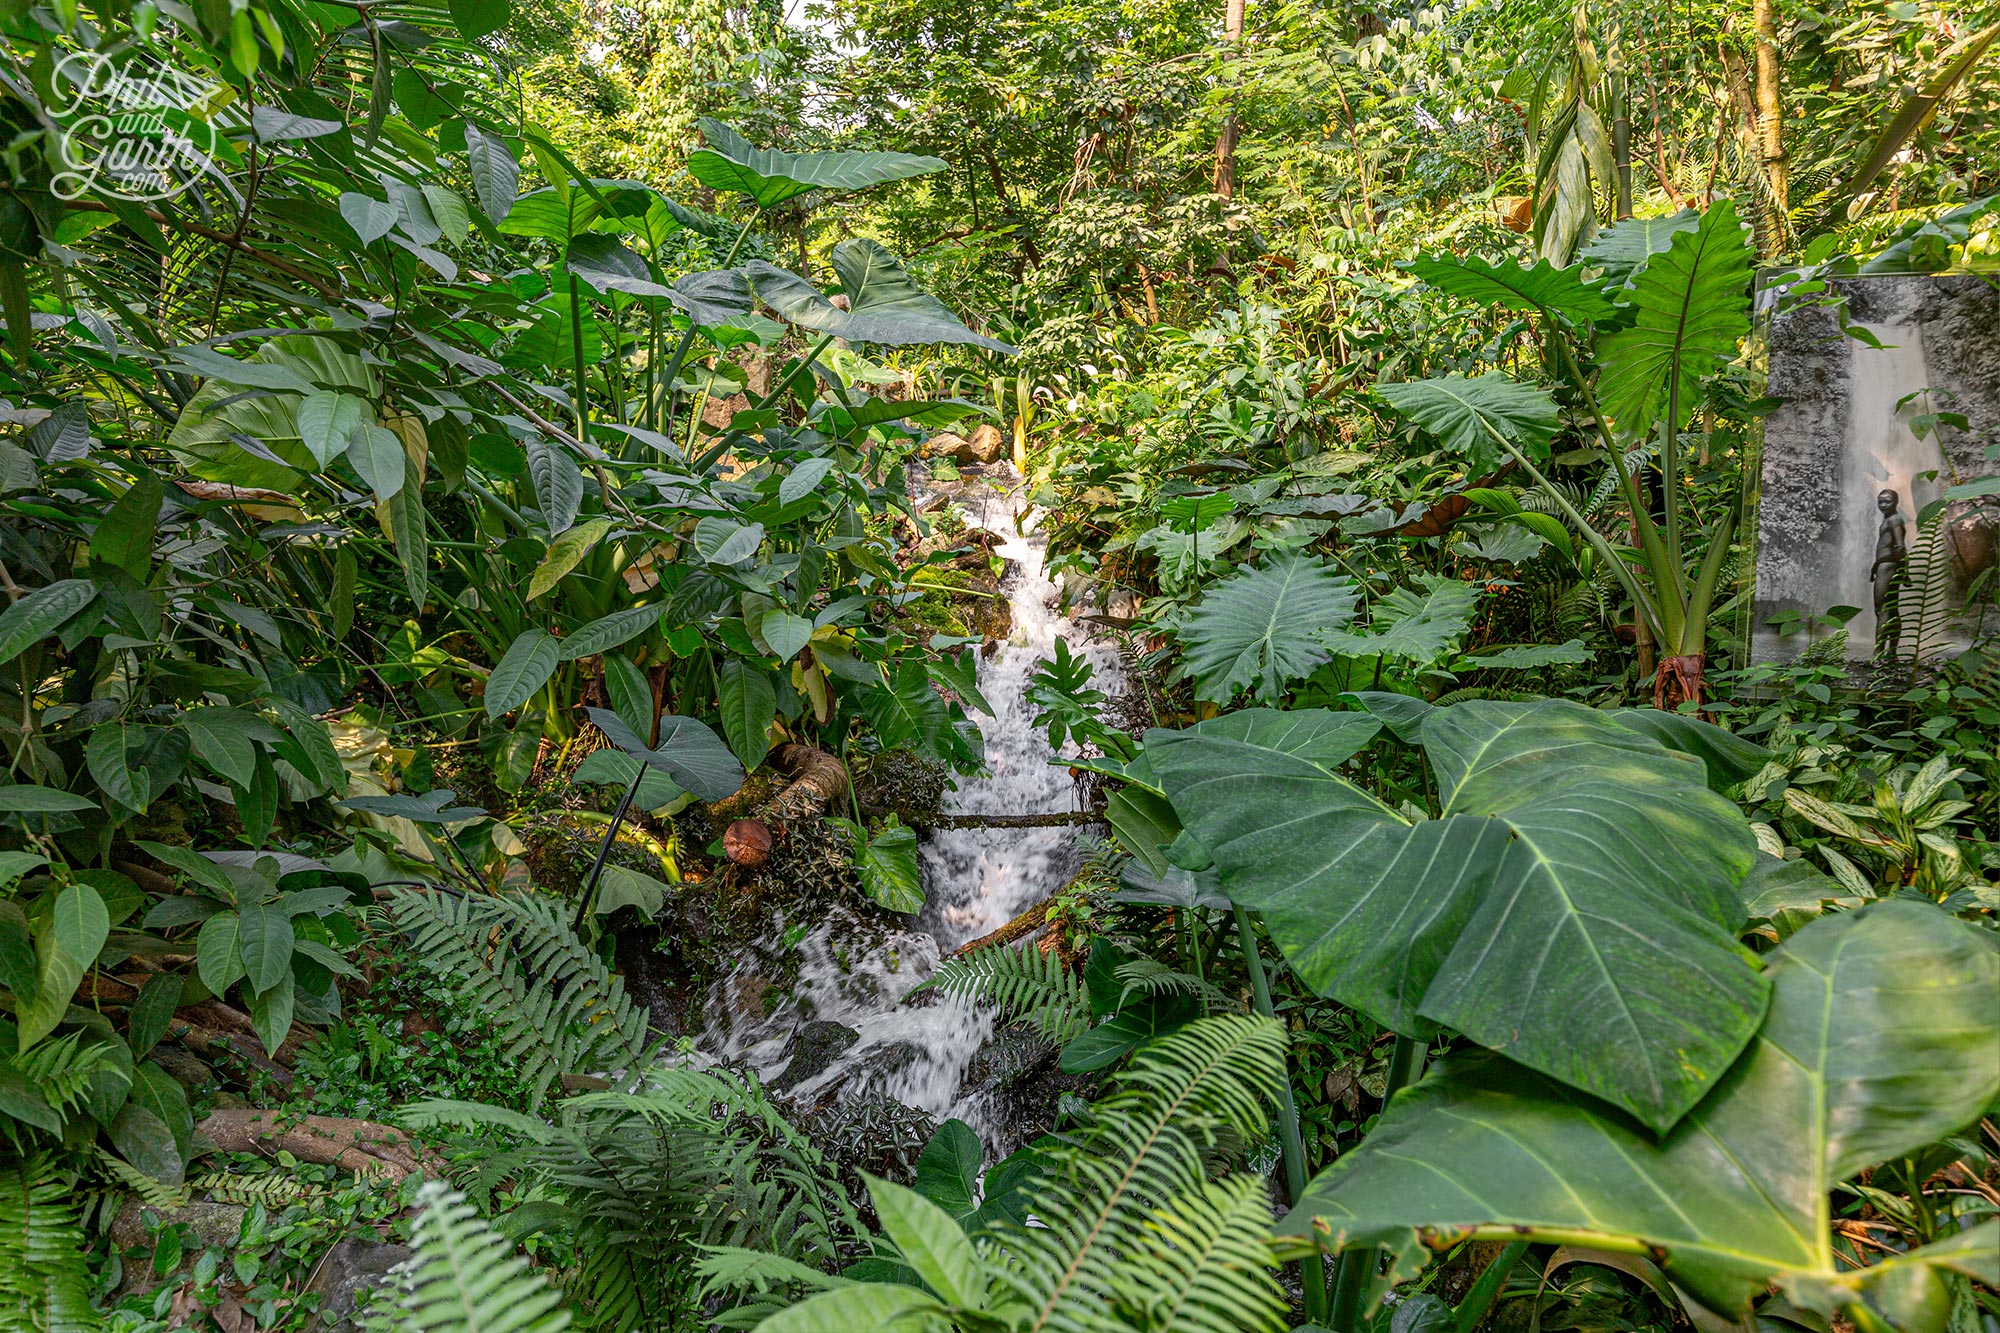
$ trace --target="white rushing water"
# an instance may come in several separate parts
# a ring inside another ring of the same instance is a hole
[[[1843,453],[1844,467],[1838,559],[1839,600],[1861,609],[1848,628],[1853,645],[1873,644],[1877,627],[1870,579],[1880,518],[1875,501],[1882,490],[1895,491],[1910,546],[1917,544],[1916,514],[1951,484],[1938,440],[1919,436],[1911,429],[1911,417],[1930,409],[1921,391],[1930,381],[1918,326],[1883,325],[1870,330],[1884,346],[1874,348],[1858,340],[1850,341],[1851,410],[1847,425],[1851,443]],[[1915,590],[1904,589],[1902,614],[1908,622]],[[1909,655],[1912,627],[1906,622],[1900,655]]]
[[[931,976],[942,954],[1003,924],[1066,884],[1079,863],[1075,827],[933,831],[924,833],[920,855],[928,906],[910,927],[886,931],[843,910],[810,925],[797,945],[801,956],[797,982],[775,1007],[732,1005],[728,980],[712,1009],[706,1051],[772,1078],[786,1067],[797,1030],[811,1020],[831,1020],[861,1035],[828,1069],[785,1094],[809,1103],[835,1087],[842,1099],[879,1091],[936,1116],[966,1119],[990,1146],[1004,1135],[975,1095],[960,1096],[967,1068],[994,1028],[993,1013],[966,1001],[929,995],[930,1003],[903,1004],[912,989]],[[958,780],[944,805],[951,812],[1007,814],[1052,813],[1079,808],[1074,782],[1033,720],[1035,710],[1025,697],[1030,675],[1061,637],[1093,662],[1096,687],[1115,696],[1123,680],[1118,656],[1058,609],[1059,589],[1045,574],[1045,541],[1035,529],[1042,515],[988,480],[967,480],[946,491],[972,525],[995,535],[995,552],[1008,562],[1002,589],[1012,607],[1013,634],[979,665],[979,688],[996,715],[974,715],[983,735],[987,774]]]

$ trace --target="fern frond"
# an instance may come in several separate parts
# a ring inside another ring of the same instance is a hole
[[[1234,1328],[1282,1327],[1275,1317],[1262,1317],[1277,1298],[1274,1284],[1236,1263],[1244,1254],[1230,1210],[1207,1198],[1202,1156],[1224,1130],[1254,1140],[1268,1124],[1264,1107],[1284,1079],[1284,1029],[1268,1018],[1221,1016],[1197,1020],[1143,1048],[1118,1080],[1116,1092],[1093,1107],[1095,1121],[1073,1148],[1059,1152],[1060,1169],[1033,1195],[1034,1227],[1000,1225],[991,1234],[1001,1253],[1000,1280],[1034,1312],[1018,1326],[1029,1333],[1089,1333],[1104,1326],[1105,1311],[1130,1306],[1136,1295],[1129,1264],[1144,1253],[1159,1267],[1149,1281],[1155,1295],[1182,1292],[1202,1303],[1218,1288],[1240,1285],[1265,1293],[1240,1312]]]
[[[1122,987],[1120,1007],[1133,995],[1157,996],[1169,994],[1190,995],[1199,1001],[1204,1013],[1228,1012],[1238,1008],[1229,996],[1203,978],[1181,971],[1150,957],[1140,957],[1115,967],[1113,975]]]
[[[149,1175],[100,1146],[93,1146],[92,1150],[99,1166],[122,1186],[133,1193],[147,1206],[163,1210],[179,1208],[187,1203],[189,1196],[187,1189],[174,1187]]]
[[[559,901],[525,894],[454,896],[399,889],[389,902],[396,922],[411,939],[426,967],[460,985],[467,999],[491,1017],[507,1058],[518,1062],[532,1090],[531,1103],[539,1107],[557,1077],[574,1073],[599,1073],[641,1065],[647,1058],[646,1012],[629,1002],[620,980],[574,935]]]
[[[225,1171],[204,1174],[188,1181],[189,1188],[220,1201],[241,1204],[247,1206],[261,1204],[270,1212],[293,1204],[332,1197],[333,1190],[274,1173],[258,1175],[243,1175]]]
[[[1057,954],[1033,948],[994,947],[942,963],[932,977],[923,984],[956,998],[972,998],[997,1006],[1010,1020],[1027,1022],[1053,1044],[1064,1045],[1088,1028],[1091,1016],[1087,993],[1081,979],[1071,972]]]
[[[1158,1210],[1146,1226],[1153,1244],[1133,1257],[1123,1281],[1126,1299],[1147,1312],[1142,1326],[1191,1333],[1234,1333],[1258,1327],[1281,1327],[1288,1307],[1271,1278],[1270,1209],[1260,1178],[1242,1174],[1224,1182],[1206,1184]]]
[[[124,1084],[131,1080],[128,1066],[111,1061],[112,1049],[98,1034],[75,1031],[44,1041],[29,1050],[0,1057],[0,1072],[10,1073],[27,1084],[57,1116],[66,1119],[81,1106],[101,1073],[107,1072]]]
[[[480,1218],[463,1196],[434,1180],[421,1186],[417,1201],[420,1213],[413,1229],[414,1256],[402,1268],[392,1315],[370,1322],[383,1333],[558,1333],[571,1322],[559,1293],[530,1268],[507,1241]]]
[[[84,1262],[85,1246],[74,1197],[75,1176],[45,1156],[37,1155],[0,1169],[0,1327],[38,1333],[86,1333],[101,1326],[89,1299],[90,1276]]]

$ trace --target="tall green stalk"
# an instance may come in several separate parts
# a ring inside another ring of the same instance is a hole
[[[1379,1261],[1379,1254],[1372,1248],[1349,1248],[1341,1257],[1335,1277],[1329,1325],[1337,1333],[1353,1333],[1357,1326],[1361,1302]],[[1384,1106],[1397,1092],[1420,1076],[1428,1043],[1398,1034],[1393,1045],[1384,1090]]]
[[[1288,1067],[1281,1085],[1279,1104],[1279,1128],[1288,1195],[1295,1207],[1304,1196],[1307,1176],[1301,1130]],[[1252,989],[1254,1007],[1259,1014],[1275,1020],[1274,1008],[1249,913],[1241,904],[1232,908]],[[1323,1322],[1327,1314],[1327,1285],[1323,1259],[1316,1252],[1302,1262],[1305,1310],[1308,1321]]]

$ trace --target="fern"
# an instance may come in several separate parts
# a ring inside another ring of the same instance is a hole
[[[1005,1226],[996,1234],[1006,1257],[997,1276],[1035,1313],[1021,1328],[1081,1333],[1101,1326],[1107,1309],[1148,1310],[1169,1303],[1182,1306],[1171,1328],[1237,1329],[1279,1326],[1285,1305],[1259,1258],[1255,1273],[1223,1258],[1229,1281],[1208,1269],[1210,1253],[1244,1255],[1268,1229],[1267,1216],[1246,1224],[1237,1211],[1217,1210],[1207,1193],[1201,1152],[1225,1130],[1251,1140],[1268,1127],[1264,1104],[1284,1079],[1284,1032],[1268,1018],[1214,1017],[1196,1021],[1139,1051],[1111,1096],[1093,1106],[1095,1120],[1078,1147],[1064,1154],[1063,1169],[1033,1196],[1034,1227]],[[1220,1284],[1243,1288],[1217,1309],[1207,1304]],[[1181,1244],[1161,1228],[1161,1218],[1180,1218]],[[1221,1223],[1199,1221],[1203,1209],[1224,1213]],[[1216,1239],[1206,1247],[1186,1243],[1210,1230]]]
[[[120,1186],[136,1195],[146,1206],[164,1211],[183,1207],[189,1201],[188,1189],[173,1187],[145,1173],[98,1145],[93,1145],[92,1153],[99,1166]]]
[[[571,1321],[560,1294],[530,1268],[510,1243],[479,1218],[465,1198],[434,1180],[420,1187],[417,1202],[420,1212],[413,1230],[414,1255],[400,1269],[392,1310],[367,1321],[374,1333],[559,1333]]]
[[[1038,949],[995,947],[943,962],[931,978],[916,989],[934,988],[954,998],[972,998],[998,1006],[1010,1020],[1030,1023],[1048,1041],[1062,1046],[1090,1027],[1091,1011],[1085,987],[1056,954]]]
[[[331,1197],[335,1191],[277,1174],[245,1175],[225,1171],[205,1174],[189,1180],[189,1188],[216,1200],[248,1206],[261,1204],[269,1211],[276,1211],[294,1204]]]
[[[42,1154],[0,1168],[0,1328],[35,1333],[68,1333],[99,1328],[100,1322],[88,1299],[90,1277],[84,1261],[85,1246],[74,1195],[75,1177]]]
[[[634,1067],[647,1061],[646,1013],[629,1002],[620,980],[573,934],[559,901],[531,895],[456,896],[401,890],[390,899],[391,912],[429,969],[454,981],[494,1023],[508,1058],[517,1062],[531,1088],[531,1104],[540,1106],[558,1076]]]
[[[129,1083],[130,1070],[112,1061],[113,1048],[98,1034],[74,1031],[40,1043],[26,1052],[15,1052],[0,1057],[0,1087],[10,1091],[13,1114],[0,1114],[0,1136],[25,1152],[32,1147],[32,1136],[22,1134],[22,1125],[60,1136],[69,1117],[81,1108],[101,1075]]]
[[[1113,1094],[1090,1109],[1090,1127],[1064,1145],[1040,1149],[1053,1164],[1030,1191],[1032,1225],[1001,1222],[953,1245],[949,1215],[904,1190],[878,1182],[873,1187],[890,1241],[915,1267],[936,1255],[960,1298],[984,1301],[976,1315],[927,1297],[850,1284],[811,1296],[762,1325],[773,1333],[882,1326],[886,1316],[908,1315],[908,1327],[995,1327],[997,1311],[1013,1333],[1100,1333],[1134,1329],[1173,1333],[1253,1333],[1284,1328],[1287,1305],[1273,1278],[1269,1211],[1260,1177],[1246,1173],[1211,1183],[1204,1173],[1205,1158],[1223,1139],[1254,1140],[1268,1128],[1265,1107],[1285,1079],[1283,1029],[1271,1019],[1228,1016],[1199,1019],[1146,1046],[1119,1077]],[[727,1252],[703,1266],[711,1288],[763,1293],[798,1275]]]
[[[1112,973],[1122,988],[1118,1007],[1122,1008],[1132,995],[1157,996],[1171,994],[1191,995],[1200,1003],[1204,1013],[1228,1012],[1238,1006],[1216,986],[1195,975],[1180,971],[1149,957],[1140,957],[1116,967]]]
[[[434,968],[487,1008],[536,1082],[535,1114],[468,1101],[424,1100],[403,1108],[399,1119],[410,1128],[473,1130],[474,1165],[461,1184],[470,1199],[485,1205],[501,1185],[536,1201],[517,1211],[513,1228],[523,1234],[555,1225],[569,1232],[578,1261],[558,1279],[593,1326],[615,1332],[673,1326],[694,1311],[697,1245],[754,1246],[802,1263],[832,1266],[860,1235],[860,1225],[825,1156],[777,1111],[754,1080],[728,1073],[654,1067],[645,1044],[645,1016],[626,1001],[620,984],[576,938],[558,909],[546,900],[521,897],[448,901],[407,893],[393,901],[396,917]],[[546,1090],[559,1073],[615,1067],[622,1070],[614,1089],[549,1099]]]

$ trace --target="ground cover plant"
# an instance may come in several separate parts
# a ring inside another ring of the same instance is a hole
[[[1815,609],[1813,650],[1782,666],[1751,659],[1754,498],[1772,312],[1824,307],[1858,346],[1837,281],[1890,272],[1992,282],[2000,240],[2000,10],[1929,3],[1387,6],[1168,3],[555,6],[531,0],[63,3],[1,13],[0,323],[0,1327],[36,1330],[1323,1330],[2000,1330],[2000,616],[1992,572],[1967,577],[1948,653],[1922,630],[1857,671],[1843,654],[1853,606]],[[960,1013],[976,1049],[948,1114],[826,1069],[879,1043],[840,1023],[793,1025],[781,1076],[750,1057],[818,968],[851,995],[895,979],[889,1015]],[[940,835],[968,828],[1057,838],[1056,879],[1000,929],[961,941]],[[1066,772],[1075,810],[960,809],[949,794],[1001,780],[1030,742]],[[1948,521],[1995,525],[1992,476],[1964,474],[1909,523],[1918,550]],[[1997,425],[1925,394],[1911,431],[1992,442]]]

